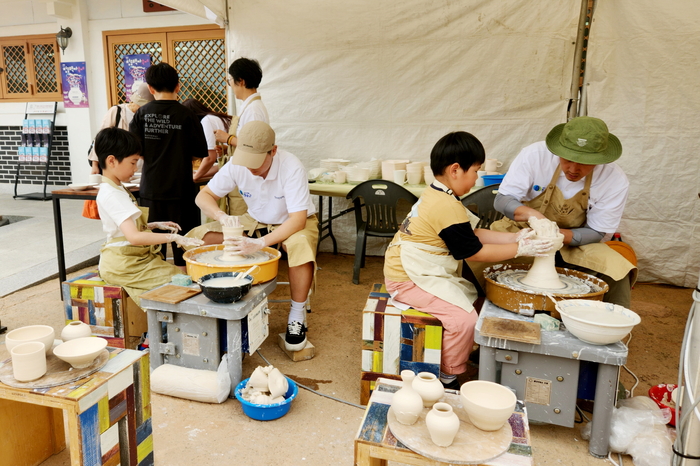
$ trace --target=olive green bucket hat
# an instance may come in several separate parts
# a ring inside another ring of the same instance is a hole
[[[618,138],[609,132],[605,123],[597,118],[584,116],[574,118],[565,124],[556,125],[546,137],[547,148],[554,154],[570,161],[582,164],[593,165],[607,164],[616,160],[621,156],[622,147]]]

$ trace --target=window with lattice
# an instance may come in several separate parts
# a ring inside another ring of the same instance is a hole
[[[62,101],[60,77],[60,59],[56,40],[54,35],[35,36],[5,37],[0,38],[0,101]]]
[[[108,94],[109,106],[126,102],[126,95],[123,56],[128,55],[147,54],[151,56],[151,64],[167,62],[177,69],[181,86],[179,97],[180,102],[192,97],[198,100],[214,111],[226,113],[228,101],[226,78],[226,67],[224,31],[217,27],[208,25],[183,27],[119,31],[104,31],[104,38],[108,55]]]

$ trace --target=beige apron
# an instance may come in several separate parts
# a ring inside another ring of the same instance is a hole
[[[473,284],[461,277],[461,268],[462,262],[455,259],[450,255],[447,249],[421,243],[400,240],[396,243],[392,243],[387,247],[401,246],[400,254],[402,267],[412,282],[424,291],[463,309],[468,312],[472,312],[474,308],[472,304],[478,297],[477,291]],[[430,252],[443,253],[448,253],[448,255],[431,254]]]
[[[240,216],[247,212],[247,207],[237,187],[227,195],[219,200],[219,208],[223,211],[230,215]],[[223,167],[231,158],[236,148],[235,146],[228,146],[228,151],[218,161],[219,167]],[[229,135],[236,136],[237,132],[237,127],[240,120],[240,116],[233,116],[229,128]],[[255,96],[248,104],[248,105],[254,101],[261,100],[261,96]],[[241,115],[245,110],[246,106],[241,111]]]
[[[160,252],[161,245],[137,246],[133,245],[123,246],[108,246],[112,243],[127,241],[124,236],[113,238],[104,245],[100,251],[99,272],[100,277],[108,284],[122,286],[129,294],[136,304],[140,306],[140,294],[169,282],[171,277],[182,272],[178,267],[163,260],[163,256]],[[141,212],[141,216],[136,221],[137,228],[141,231],[147,231],[148,208],[138,207]],[[127,189],[127,192],[136,205],[136,200]],[[102,178],[106,182],[117,187],[112,181]]]
[[[585,225],[592,175],[587,176],[584,188],[570,199],[566,199],[556,184],[562,168],[558,165],[550,182],[543,192],[532,200],[523,202],[527,206],[535,209],[542,213],[549,219],[557,223],[560,228],[571,229]],[[637,277],[637,268],[620,254],[604,243],[592,243],[580,246],[563,246],[560,252],[564,261],[574,265],[590,269],[608,276],[617,281],[621,280],[630,274],[630,282],[633,286]],[[523,228],[528,227],[527,223],[514,221],[505,217],[491,224],[490,229],[495,231],[516,232]]]

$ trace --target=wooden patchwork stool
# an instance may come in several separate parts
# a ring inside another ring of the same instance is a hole
[[[8,444],[4,443],[7,436],[3,433],[1,445],[0,466],[38,465],[36,456],[27,461],[27,443],[35,450],[41,438],[35,434],[48,430],[54,432],[47,436],[51,441],[46,447],[44,458],[38,458],[39,463],[65,447],[61,409],[67,420],[71,466],[149,466],[154,464],[151,410],[149,364],[148,353],[134,350],[108,347],[110,354],[106,365],[90,376],[50,388],[15,388],[0,383],[0,426],[12,425],[11,434],[19,440]],[[12,420],[33,415],[37,408],[50,409],[54,414],[34,418],[32,422],[21,424]],[[0,364],[9,363],[9,359]]]
[[[62,288],[66,323],[77,320],[81,321],[91,326],[93,335],[105,338],[108,342],[108,346],[112,347],[136,349],[140,341],[142,334],[148,330],[147,317],[146,313],[137,306],[122,287],[106,284],[95,271],[62,283]]]
[[[363,311],[362,344],[362,367],[360,403],[366,405],[378,377],[400,380],[400,372],[407,369],[416,372],[430,372],[439,377],[442,342],[442,326],[440,320],[428,314],[411,309],[402,311],[388,303],[390,296],[383,284],[374,284]]]

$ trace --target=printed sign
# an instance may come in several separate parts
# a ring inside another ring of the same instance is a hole
[[[151,56],[148,54],[137,54],[133,55],[123,55],[124,81],[126,98],[126,102],[130,102],[131,94],[137,91],[140,85],[145,82],[145,73],[151,64]]]
[[[86,67],[85,62],[61,62],[61,75],[63,91],[63,99],[65,108],[85,108],[89,107],[86,74]]]

